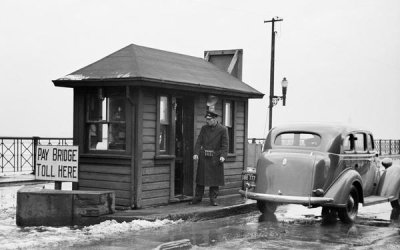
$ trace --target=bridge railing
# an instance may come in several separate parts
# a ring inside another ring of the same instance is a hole
[[[399,155],[400,153],[400,140],[384,139],[376,139],[378,140],[374,140],[374,145],[376,150],[380,156],[389,155]],[[249,138],[248,141],[249,144],[259,144],[264,145],[266,139],[262,138]]]
[[[34,172],[34,161],[36,154],[36,149],[37,145],[73,145],[73,138],[39,137],[0,137],[0,173],[25,172]]]

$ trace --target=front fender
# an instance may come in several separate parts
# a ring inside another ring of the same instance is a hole
[[[358,191],[360,199],[360,202],[363,202],[362,181],[360,174],[356,171],[352,169],[348,169],[341,173],[341,174],[326,191],[324,197],[333,199],[333,202],[329,205],[335,206],[342,207],[346,205],[347,201],[347,197],[353,184],[355,185]]]
[[[377,195],[384,197],[386,197],[393,196],[395,200],[399,198],[400,186],[400,165],[395,164],[386,169],[386,170],[381,177],[379,183],[377,193]]]

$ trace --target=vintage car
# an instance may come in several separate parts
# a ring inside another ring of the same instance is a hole
[[[302,124],[281,126],[271,129],[266,139],[262,153],[258,160],[255,171],[244,171],[242,177],[244,184],[243,190],[239,191],[242,195],[257,201],[257,206],[262,213],[275,212],[277,205],[284,204],[301,204],[312,208],[322,206],[322,219],[338,218],[345,223],[353,223],[357,215],[359,202],[366,206],[390,201],[393,208],[399,210],[400,172],[400,165],[394,165],[392,160],[388,158],[380,160],[375,148],[373,135],[368,131],[350,128],[346,126],[330,125],[308,125]]]

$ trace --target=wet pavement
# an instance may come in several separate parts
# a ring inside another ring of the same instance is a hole
[[[344,249],[397,249],[400,243],[399,226],[398,221],[390,221],[390,215],[392,210],[390,203],[386,203],[367,207],[360,207],[356,223],[352,225],[346,225],[337,220],[333,223],[328,224],[323,222],[320,216],[321,208],[310,209],[297,205],[291,205],[279,206],[275,214],[261,215],[256,208],[255,202],[251,200],[246,200],[238,195],[219,198],[220,207],[209,206],[209,199],[204,199],[200,204],[190,205],[186,202],[172,204],[167,206],[134,210],[118,211],[99,224],[87,227],[32,227],[20,228],[15,225],[15,203],[0,207],[0,244],[7,249],[157,249],[161,246],[185,244],[191,249]],[[0,188],[2,201],[6,200],[15,200],[18,186]]]
[[[190,244],[186,249],[397,249],[400,242],[398,223],[385,220],[386,223],[374,223],[382,221],[379,217],[390,216],[390,206],[381,205],[375,206],[375,213],[370,214],[365,208],[361,208],[361,216],[357,218],[357,223],[352,225],[344,224],[337,220],[331,223],[323,223],[320,215],[320,208],[310,209],[296,205],[287,205],[279,207],[276,214],[262,215],[257,211],[205,221],[187,222],[170,225],[154,230],[143,230],[121,235],[115,238],[109,238],[84,246],[85,249],[156,249],[161,246],[169,245]],[[78,249],[84,245],[76,245],[67,249]]]

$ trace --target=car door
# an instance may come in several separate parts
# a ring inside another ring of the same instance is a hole
[[[376,185],[375,181],[376,179],[376,167],[371,160],[374,159],[373,158],[369,151],[369,147],[367,133],[363,132],[356,132],[354,134],[355,158],[355,162],[354,169],[360,173],[363,183],[363,192],[364,196],[369,196],[373,194],[374,189]]]

